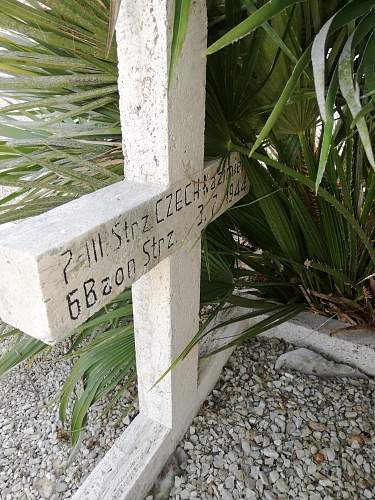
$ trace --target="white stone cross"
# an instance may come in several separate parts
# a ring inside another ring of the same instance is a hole
[[[122,2],[117,25],[120,106],[125,162],[125,181],[105,188],[31,219],[2,226],[0,233],[0,316],[2,320],[45,342],[54,343],[66,336],[127,287],[132,287],[140,414],[76,494],[75,498],[105,499],[143,498],[215,381],[224,359],[216,360],[207,379],[198,381],[198,353],[196,348],[154,388],[155,381],[171,364],[197,331],[199,326],[200,268],[201,251],[200,233],[207,224],[244,196],[248,190],[248,182],[237,156],[226,162],[213,162],[204,168],[205,51],[207,33],[205,0],[192,0],[188,31],[172,84],[168,90],[168,72],[174,12],[174,0],[127,0]]]

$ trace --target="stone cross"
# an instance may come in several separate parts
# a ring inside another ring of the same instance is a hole
[[[114,447],[74,498],[141,498],[147,491],[216,379],[198,388],[198,353],[196,348],[154,388],[155,381],[169,366],[198,330],[199,322],[201,231],[211,221],[243,197],[248,192],[248,181],[237,156],[225,162],[216,161],[204,166],[205,52],[207,32],[205,0],[192,0],[188,31],[172,83],[168,89],[169,64],[175,1],[169,0],[122,1],[117,26],[120,106],[125,162],[125,181],[107,187],[31,219],[2,226],[0,230],[0,316],[2,320],[47,343],[54,343],[66,336],[127,287],[132,287],[140,414],[126,431],[126,439]]]

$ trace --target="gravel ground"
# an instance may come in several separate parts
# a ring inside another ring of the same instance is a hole
[[[0,379],[0,500],[23,500],[49,498],[53,500],[69,499],[87,475],[95,466],[136,414],[135,409],[125,416],[129,402],[134,400],[135,387],[125,392],[124,397],[111,414],[104,419],[101,415],[106,405],[105,401],[96,405],[91,411],[87,427],[78,450],[73,454],[68,442],[70,437],[59,420],[56,396],[70,370],[70,362],[63,360],[56,362],[56,355],[64,352],[68,345],[68,341],[59,345],[49,354],[47,359],[43,358],[38,362],[30,365],[26,363],[9,373],[4,379]]]
[[[320,379],[286,371],[275,371],[274,366],[278,356],[293,348],[279,341],[262,339],[240,348],[233,354],[213,392],[202,408],[148,499],[160,500],[164,498],[183,499],[271,499],[296,498],[309,500],[328,499],[360,499],[375,498],[375,451],[374,380]],[[95,408],[79,451],[68,466],[69,449],[57,417],[57,406],[51,399],[68,371],[67,362],[53,363],[51,359],[40,363],[18,368],[0,383],[0,440],[0,496],[2,500],[45,498],[58,499],[70,498],[88,472],[92,469],[130,420],[129,417],[116,428],[115,421],[126,405],[126,401],[108,419],[94,420],[103,407]]]

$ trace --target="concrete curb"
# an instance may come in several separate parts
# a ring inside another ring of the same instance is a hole
[[[301,313],[297,317],[266,332],[260,335],[263,337],[277,338],[299,347],[305,347],[321,354],[332,360],[349,365],[360,370],[369,376],[375,377],[375,331],[367,330],[356,330],[341,332],[332,336],[330,334],[339,329],[349,326],[339,321],[327,318],[320,315],[308,313]]]

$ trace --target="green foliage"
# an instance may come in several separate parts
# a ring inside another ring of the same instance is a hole
[[[275,50],[282,50],[292,61],[299,57],[298,61],[291,70],[291,76],[284,84],[283,90],[264,126],[258,133],[251,150],[251,154],[260,146],[269,135],[292,96],[303,72],[308,76],[310,72],[305,71],[306,66],[312,62],[316,94],[321,116],[324,123],[324,142],[319,159],[318,171],[316,177],[316,189],[319,187],[327,161],[333,133],[333,122],[336,109],[336,94],[339,87],[353,118],[353,124],[357,129],[370,165],[375,168],[371,137],[365,117],[374,112],[373,101],[365,94],[372,91],[374,80],[373,62],[374,58],[374,38],[375,14],[374,3],[370,0],[340,1],[336,0],[329,3],[328,10],[323,2],[292,0],[278,0],[268,1],[264,5],[260,1],[258,8],[254,10],[254,2],[248,0],[225,2],[225,11],[240,11],[244,7],[249,11],[242,21],[235,24],[229,23],[223,35],[219,30],[217,38],[207,50],[207,54],[213,54],[246,37],[252,36],[255,30],[267,26],[266,33],[272,38],[267,42],[274,45],[273,51],[269,45],[269,55]],[[312,19],[316,37],[308,31],[307,25],[303,26],[301,20],[309,23]],[[269,21],[283,30],[275,36],[269,25]],[[277,62],[279,72],[284,63],[281,56]],[[328,73],[329,83],[327,97],[325,80]],[[265,76],[275,82],[277,71],[272,71],[272,78]],[[288,16],[283,16],[287,8]],[[330,11],[334,14],[328,17]],[[254,44],[257,50],[259,44]]]
[[[117,85],[116,47],[111,39],[118,5],[106,0],[85,0],[78,3],[74,0],[60,1],[46,0],[47,9],[37,2],[30,2],[30,7],[17,0],[4,0],[0,20],[0,70],[3,76],[0,80],[0,96],[7,104],[0,109],[0,185],[13,187],[16,191],[0,202],[0,223],[36,215],[68,201],[122,179],[123,171]],[[75,361],[71,374],[63,386],[60,398],[60,417],[65,420],[68,402],[73,401],[70,415],[71,443],[75,444],[85,423],[89,407],[109,392],[116,401],[117,392],[134,378],[135,360],[131,297],[130,291],[126,291],[73,334],[69,354]],[[11,329],[6,336],[11,339],[8,348],[0,359],[0,376],[24,360],[33,359],[39,354],[49,350],[49,346]]]
[[[238,246],[227,250],[226,255],[234,259],[231,270],[239,298],[222,294],[217,300],[216,314],[227,302],[251,309],[252,318],[259,313],[263,316],[235,342],[244,340],[271,326],[273,321],[282,321],[304,309],[325,314],[353,324],[374,325],[375,214],[374,209],[375,178],[371,146],[374,141],[374,117],[373,98],[375,86],[374,69],[369,70],[375,29],[374,4],[370,2],[278,2],[256,3],[238,0],[212,4],[210,40],[207,81],[206,153],[210,156],[222,156],[234,151],[240,152],[250,180],[249,196],[221,218],[222,230],[237,235]],[[254,310],[253,300],[246,303],[242,287],[248,288],[264,309]],[[211,260],[224,254],[221,249],[211,249]],[[205,334],[203,328],[182,356]],[[267,305],[276,309],[267,313]],[[254,19],[260,19],[255,27]]]
[[[169,74],[169,81],[171,82],[173,78],[175,71],[176,65],[181,52],[187,31],[191,0],[175,0],[175,10],[173,32],[171,48],[171,52]]]
[[[210,46],[207,50],[207,54],[210,55],[247,36],[266,23],[275,16],[291,5],[298,3],[303,0],[277,0],[273,1],[270,1],[256,9],[245,19],[235,26],[233,27],[216,41],[210,45]],[[246,5],[251,5],[253,2],[242,2]],[[229,9],[231,9],[230,3],[227,2]]]
[[[375,19],[374,3],[367,1],[346,4],[327,21],[315,38],[312,49],[312,62],[318,102],[322,119],[324,123],[324,137],[319,162],[316,189],[320,184],[328,158],[333,132],[333,126],[335,107],[335,99],[338,89],[338,85],[354,119],[352,125],[356,126],[369,162],[374,169],[375,163],[372,148],[370,135],[365,118],[366,114],[373,110],[373,106],[362,105],[360,91],[373,86],[367,69],[373,60],[374,51],[367,48],[373,44]],[[325,84],[326,65],[332,76],[325,99]],[[353,75],[354,59],[360,55],[363,59],[357,66]],[[333,33],[342,42],[338,45],[332,38]],[[332,56],[332,52],[336,56],[336,61]]]
[[[61,2],[50,0],[44,2],[48,9],[35,1],[29,6],[18,0],[3,0],[0,21],[0,44],[4,50],[0,51],[0,98],[9,104],[0,109],[0,177],[0,184],[15,188],[16,193],[0,202],[0,223],[35,215],[122,178],[123,159],[121,150],[117,84],[116,48],[114,44],[108,49],[109,1],[85,0],[78,5],[75,0]]]
[[[15,366],[16,366],[23,361],[32,359],[44,350],[46,350],[49,346],[44,343],[21,333],[14,329],[8,329],[8,332],[2,336],[1,340],[7,339],[11,341],[8,348],[0,359],[0,376],[2,376]]]
[[[117,308],[112,309],[109,313],[100,313],[94,319],[84,325],[76,335],[70,357],[79,357],[64,384],[60,398],[60,420],[65,421],[68,403],[72,396],[75,400],[73,405],[71,419],[71,441],[73,446],[77,443],[80,432],[84,426],[90,406],[117,388],[117,392],[111,398],[110,406],[135,377],[135,354],[133,324],[131,320],[132,308],[129,303],[130,293],[126,292],[117,299]],[[77,398],[74,392],[80,385],[83,380],[83,389]],[[89,343],[82,342],[82,338],[86,338],[90,336]],[[101,329],[97,332],[99,325]]]
[[[72,402],[72,409],[68,412],[70,420],[71,444],[76,446],[81,431],[85,425],[90,406],[100,399],[109,394],[109,400],[108,407],[115,403],[121,393],[135,378],[135,354],[131,296],[130,289],[122,293],[108,306],[94,315],[91,319],[75,331],[69,341],[69,349],[65,357],[74,360],[73,367],[61,390],[60,399],[60,420],[66,421],[68,405]],[[8,347],[0,359],[0,377],[16,366],[24,360],[37,361],[38,354],[50,352],[51,347],[38,340],[23,334],[14,329],[8,329],[4,337],[10,340]]]
[[[209,331],[211,321],[223,307],[241,306],[244,312],[237,320],[254,317],[254,324],[231,344],[254,336],[307,309],[356,324],[374,324],[374,299],[375,179],[373,154],[375,86],[374,61],[375,46],[373,1],[261,0],[212,0],[208,2],[209,37],[207,83],[205,147],[206,157],[228,157],[233,150],[241,153],[251,184],[249,196],[210,225],[203,236],[201,303],[216,306],[181,357]],[[117,88],[116,48],[112,35],[120,1],[98,0],[45,0],[46,9],[37,1],[3,0],[0,22],[0,96],[8,102],[0,111],[0,185],[15,187],[16,192],[0,201],[0,223],[37,214],[122,178],[122,160]],[[69,355],[77,360],[61,394],[61,418],[66,418],[68,401],[73,403],[71,422],[72,442],[76,443],[90,406],[117,387],[113,402],[133,376],[135,367],[130,295],[128,290],[74,333]],[[43,344],[11,330],[15,343],[0,360],[0,374],[47,348]],[[190,1],[177,1],[171,56],[171,76],[180,53],[187,28]]]

